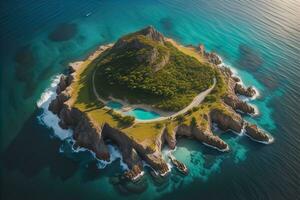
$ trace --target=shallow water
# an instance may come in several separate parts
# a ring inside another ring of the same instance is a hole
[[[133,116],[137,119],[142,120],[149,120],[158,118],[161,116],[157,113],[152,111],[148,111],[144,109],[140,108],[136,108],[126,113],[127,114]]]
[[[256,1],[206,1],[202,0],[172,1],[101,1],[97,0],[51,1],[37,0],[13,1],[1,1],[0,12],[1,115],[1,199],[104,199],[165,199],[185,199],[189,197],[200,197],[214,199],[295,199],[300,196],[299,186],[300,152],[299,142],[300,118],[299,96],[300,62],[300,4],[297,0],[282,1],[278,0]],[[260,110],[260,115],[253,118],[244,116],[249,120],[261,126],[274,136],[275,142],[269,146],[256,143],[243,136],[238,136],[233,133],[220,133],[215,130],[231,147],[230,153],[220,153],[194,141],[180,140],[174,155],[192,170],[188,177],[181,177],[174,169],[169,179],[159,184],[146,173],[141,194],[121,193],[119,187],[111,184],[108,179],[123,171],[119,156],[109,165],[102,169],[102,165],[87,151],[74,152],[68,151],[71,132],[62,130],[57,125],[57,118],[47,111],[47,102],[51,97],[51,83],[55,83],[55,76],[65,71],[68,62],[83,58],[101,44],[112,42],[122,35],[136,30],[150,24],[154,25],[158,30],[184,44],[198,45],[203,42],[208,50],[215,50],[223,59],[226,64],[232,66],[242,79],[245,85],[254,85],[260,92],[260,97],[249,102]],[[48,36],[59,27],[67,35],[58,35],[66,41],[51,41]],[[75,24],[76,28],[62,27],[62,24]],[[86,17],[87,12],[92,14]]]
[[[111,102],[108,102],[106,106],[110,107],[110,108],[118,110],[122,108],[124,106],[122,104],[114,101],[109,101]]]

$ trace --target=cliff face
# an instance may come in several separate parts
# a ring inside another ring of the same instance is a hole
[[[194,124],[187,125],[180,122],[174,130],[168,129],[167,125],[162,129],[161,133],[156,136],[154,144],[156,148],[151,148],[142,142],[139,142],[125,133],[107,123],[93,121],[91,117],[86,113],[73,106],[70,100],[72,93],[72,86],[76,71],[70,67],[68,76],[62,76],[56,90],[57,96],[49,105],[49,110],[56,114],[60,119],[59,125],[64,129],[71,128],[73,131],[73,137],[76,141],[76,145],[86,148],[94,152],[98,159],[109,161],[110,157],[108,149],[105,142],[108,139],[118,145],[123,157],[123,161],[127,164],[129,169],[124,175],[124,177],[134,181],[141,173],[143,169],[142,159],[153,168],[159,175],[165,175],[169,170],[167,163],[162,157],[161,150],[165,142],[171,149],[175,149],[177,138],[182,137],[192,138],[212,147],[222,151],[229,151],[229,146],[221,138],[213,134],[211,127],[211,123],[216,123],[222,131],[232,130],[239,133],[245,128],[246,134],[255,140],[266,142],[271,141],[266,133],[255,125],[245,122],[239,114],[234,111],[240,110],[246,113],[254,113],[254,108],[238,98],[237,94],[241,95],[250,96],[255,94],[254,88],[244,88],[238,84],[238,80],[232,77],[232,73],[229,68],[220,69],[226,78],[229,90],[225,96],[221,99],[219,107],[210,107],[209,112],[205,114],[201,114],[206,121],[205,125],[201,125],[197,120]],[[144,36],[158,41],[163,44],[164,40],[162,35],[151,27],[148,27],[138,32]],[[119,40],[113,48],[120,48],[127,47],[142,48],[136,40],[126,41],[126,37]],[[146,62],[151,62],[159,57],[157,50],[151,49],[150,54],[141,59],[142,63],[146,59],[151,59]],[[203,52],[215,66],[221,61],[216,54]],[[157,65],[154,61],[153,64],[158,71],[162,66]],[[163,57],[161,63],[168,62],[168,58]]]
[[[197,125],[195,126],[190,125],[190,126],[183,124],[181,125],[179,125],[174,132],[175,133],[177,137],[184,137],[197,139],[200,142],[211,146],[221,151],[225,151],[229,150],[229,146],[220,138],[217,136],[213,135],[213,134],[210,129],[211,128],[205,129]],[[169,140],[168,145],[172,147],[173,147],[174,143],[176,144],[176,138],[173,138],[172,136],[172,140]],[[167,135],[170,135],[168,132]]]
[[[236,114],[234,111],[230,111],[231,109],[227,108],[229,109],[225,111],[220,109],[213,109],[210,113],[210,117],[211,115],[212,122],[216,123],[220,129],[224,131],[231,130],[235,131],[236,132],[241,132],[241,131],[243,127],[243,120],[240,115]]]

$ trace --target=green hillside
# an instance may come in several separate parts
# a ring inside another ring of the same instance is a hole
[[[215,75],[215,71],[209,64],[200,62],[195,58],[181,52],[163,37],[164,36],[151,27],[147,28],[120,38],[113,47],[106,52],[96,63],[97,67],[95,81],[97,92],[104,97],[111,95],[115,97],[123,99],[125,98],[135,103],[144,103],[153,105],[158,108],[166,110],[170,110],[174,111],[179,110],[189,104],[196,95],[210,87],[213,83],[213,78]]]

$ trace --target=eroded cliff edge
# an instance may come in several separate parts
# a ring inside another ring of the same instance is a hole
[[[212,128],[212,124],[216,124],[222,131],[232,130],[239,134],[244,130],[249,137],[256,141],[268,143],[272,140],[264,131],[256,126],[245,121],[238,112],[242,112],[248,114],[254,114],[255,110],[252,106],[241,100],[238,95],[243,95],[251,98],[257,92],[252,88],[244,88],[239,82],[239,78],[233,76],[229,68],[218,66],[221,62],[219,58],[216,54],[207,52],[203,49],[198,53],[203,55],[217,71],[222,78],[227,87],[225,92],[220,96],[220,101],[217,106],[210,106],[209,99],[203,103],[203,106],[184,114],[192,116],[187,119],[183,117],[164,121],[157,128],[159,133],[155,135],[151,145],[147,142],[139,141],[131,135],[107,122],[102,122],[97,120],[88,113],[81,110],[74,106],[74,102],[70,100],[73,94],[74,89],[73,84],[79,81],[76,77],[77,69],[70,67],[66,75],[62,75],[56,91],[57,97],[49,104],[49,110],[56,114],[60,119],[59,125],[65,129],[69,128],[73,130],[73,137],[77,145],[88,149],[94,152],[97,158],[101,160],[110,160],[109,152],[105,140],[109,140],[118,145],[123,157],[123,161],[127,164],[129,169],[124,175],[127,179],[134,180],[143,172],[143,165],[142,160],[146,162],[156,173],[162,176],[168,173],[169,169],[167,163],[162,157],[161,149],[166,144],[173,150],[176,145],[176,140],[181,137],[186,137],[195,139],[220,151],[227,151],[230,149],[229,145],[218,136],[213,134]],[[164,41],[162,35],[151,27],[144,30],[146,36],[154,39],[158,38],[159,42]],[[106,51],[110,46],[100,48],[101,53]]]

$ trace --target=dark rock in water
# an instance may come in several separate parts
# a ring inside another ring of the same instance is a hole
[[[205,52],[205,56],[208,60],[210,63],[217,65],[221,64],[222,62],[220,58],[216,53],[212,52],[211,53]]]
[[[247,97],[253,97],[256,93],[255,89],[252,87],[251,86],[247,88],[244,87],[240,84],[236,84],[235,87],[235,93],[241,95],[243,95]]]
[[[245,130],[246,130],[246,134],[250,136],[252,138],[259,141],[265,142],[269,142],[270,139],[269,138],[267,134],[262,130],[257,127],[257,125],[246,123]]]
[[[239,46],[239,50],[240,56],[238,62],[238,66],[240,66],[248,70],[253,71],[257,71],[260,66],[262,65],[263,61],[261,57],[258,52],[254,51],[253,49],[248,46],[244,44],[243,44]]]
[[[278,77],[275,77],[272,73],[268,72],[268,75],[264,75],[263,73],[256,73],[255,76],[258,80],[259,81],[265,85],[267,87],[272,90],[276,89],[277,87],[278,89],[279,83]]]
[[[34,55],[29,44],[25,46],[21,47],[17,52],[14,58],[17,64],[15,68],[15,75],[17,79],[18,80],[24,82],[30,81],[31,77],[32,78],[33,68],[36,63],[36,60]]]
[[[62,23],[57,26],[55,30],[48,35],[48,38],[52,41],[60,42],[61,41],[66,41],[70,39],[76,35],[77,31],[77,25],[74,23]]]
[[[240,78],[235,76],[232,76],[232,79],[236,82],[240,82]]]
[[[36,62],[35,58],[30,45],[26,45],[26,46],[21,47],[17,52],[14,59],[17,63],[23,66],[30,67],[30,66],[34,66]]]
[[[253,114],[255,113],[255,109],[250,105],[243,101],[232,95],[228,95],[223,98],[224,102],[232,108],[237,111],[241,111],[248,114]]]
[[[173,27],[173,23],[171,18],[167,17],[163,18],[160,20],[160,22],[161,24],[165,30],[171,30]]]
[[[243,124],[243,120],[240,115],[237,114],[229,109],[228,110],[226,113],[225,111],[218,109],[213,109],[210,114],[211,116],[212,122],[217,123],[218,126],[221,130],[226,131],[230,129],[236,132],[240,132],[242,130]]]

